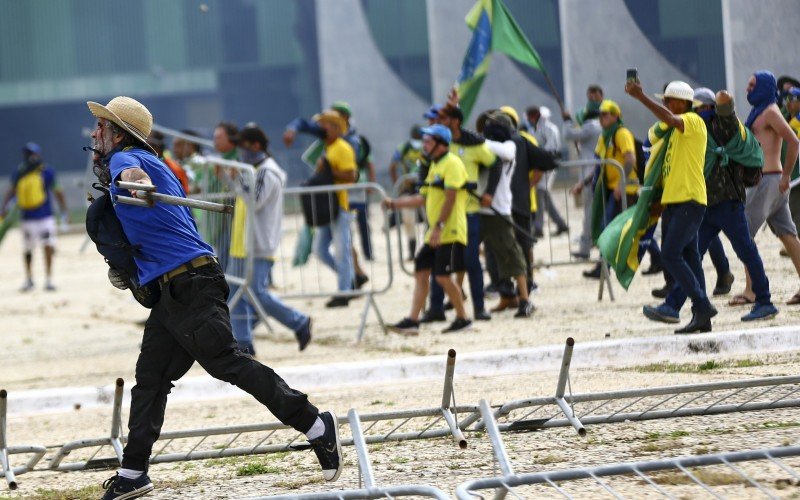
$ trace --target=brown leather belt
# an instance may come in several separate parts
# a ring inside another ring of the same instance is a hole
[[[167,283],[170,279],[194,269],[213,263],[217,262],[216,257],[205,255],[196,258],[164,274],[159,277],[159,283],[163,285]]]

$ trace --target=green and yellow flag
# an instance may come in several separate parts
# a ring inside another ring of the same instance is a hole
[[[639,243],[643,236],[657,224],[659,216],[650,214],[653,203],[660,202],[662,191],[661,179],[664,159],[672,132],[664,123],[660,122],[652,126],[648,134],[651,144],[651,155],[645,168],[645,179],[637,203],[613,219],[604,229],[597,240],[597,245],[603,257],[614,271],[620,284],[627,290],[640,264]]]
[[[492,51],[499,51],[514,59],[535,69],[544,71],[541,59],[501,0],[478,0],[466,17],[466,23],[474,33],[463,60],[462,67],[458,80],[458,88],[461,107],[465,117],[468,117],[477,99],[479,91],[488,72]]]

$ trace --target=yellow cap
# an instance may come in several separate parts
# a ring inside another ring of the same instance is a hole
[[[608,113],[618,117],[622,116],[621,115],[621,111],[619,105],[615,101],[606,99],[602,101],[599,109],[600,113]]]
[[[515,128],[519,126],[519,117],[516,111],[513,107],[506,105],[503,106],[498,109],[503,113],[509,116],[514,122]]]

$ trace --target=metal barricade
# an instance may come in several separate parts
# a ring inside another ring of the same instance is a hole
[[[559,172],[566,170],[578,170],[578,178],[584,179],[583,170],[588,167],[594,167],[598,165],[606,165],[616,170],[619,174],[622,192],[625,193],[627,178],[623,166],[614,159],[598,159],[592,160],[559,161],[557,170],[546,173],[549,177],[548,181],[545,185],[545,189],[550,193],[550,188]],[[577,264],[583,261],[573,257],[572,236],[572,225],[568,224],[567,235],[567,245],[565,251],[559,251],[553,241],[552,231],[548,230],[546,240],[547,256],[543,259],[535,257],[534,267],[548,267]],[[598,301],[603,299],[604,287],[608,290],[610,300],[614,300],[609,268],[607,262],[601,257],[599,261],[601,268],[601,274],[598,292]],[[564,205],[565,217],[570,222],[570,196],[568,190],[564,190]],[[540,204],[545,200],[539,200],[538,210],[544,212],[544,225],[549,226],[550,221],[547,207]],[[620,203],[621,211],[628,209],[626,196],[621,196]],[[607,200],[601,200],[603,213],[605,213]],[[539,256],[540,252],[534,246],[534,255]],[[584,189],[591,189],[591,186],[585,186]],[[555,199],[551,195],[549,199]]]
[[[581,497],[594,496],[586,488],[591,485],[599,486],[597,494],[609,494],[615,498],[636,497],[648,497],[655,493],[665,498],[686,498],[685,485],[695,485],[703,490],[703,494],[718,498],[726,498],[715,486],[732,484],[740,488],[737,496],[752,497],[751,486],[768,498],[782,497],[779,491],[794,484],[800,484],[800,465],[790,466],[782,458],[800,458],[800,446],[787,446],[774,448],[663,459],[657,460],[524,474],[516,474],[511,470],[503,470],[504,476],[467,481],[457,486],[456,493],[458,500],[470,500],[484,497],[476,491],[495,488],[495,499],[500,500],[510,492],[517,498],[526,498],[513,488],[542,485],[527,492],[530,498],[538,498],[556,493],[566,498],[573,498],[565,483],[588,480],[588,484],[575,485]],[[500,462],[507,459],[500,435],[494,430],[489,430],[496,459]],[[722,481],[716,479],[717,485],[703,477],[716,477],[710,474],[701,474],[701,469],[722,465],[727,474]],[[773,468],[769,472],[761,465],[755,473],[748,473],[738,464],[755,461],[765,462]],[[673,476],[653,476],[646,472],[675,471]],[[618,480],[619,484],[603,481],[601,477]]]
[[[335,247],[340,244],[336,241],[341,235],[340,231],[349,231],[350,248],[344,251],[355,254],[352,223],[349,212],[341,211],[329,224],[322,224],[317,219],[318,214],[323,213],[320,203],[325,204],[334,212],[340,193],[364,192],[368,201],[371,194],[382,200],[388,198],[383,187],[376,183],[360,183],[319,186],[291,187],[284,189],[285,208],[284,213],[284,241],[295,244],[302,233],[310,230],[313,234],[315,260],[291,269],[292,256],[286,251],[287,245],[281,244],[277,258],[288,265],[281,266],[281,277],[284,283],[292,283],[281,296],[282,300],[339,297],[348,299],[365,298],[365,303],[361,313],[357,337],[358,342],[363,338],[369,311],[374,310],[383,332],[387,331],[375,297],[389,290],[393,282],[392,251],[390,240],[388,214],[384,209],[379,210],[381,238],[373,238],[375,256],[370,260],[359,264],[353,255],[354,283],[344,283],[335,266],[343,265],[340,261],[350,256],[339,255],[343,249],[335,249],[333,254],[329,253],[330,247],[323,244],[329,242]],[[310,202],[311,225],[307,221],[301,209],[303,196]],[[349,218],[342,222],[341,217],[344,212]],[[362,275],[359,271],[362,264],[366,266]],[[325,267],[329,267],[332,274],[326,271]],[[347,224],[346,228],[338,225]],[[378,255],[382,248],[384,253]]]
[[[369,499],[390,498],[408,496],[436,498],[442,500],[451,498],[440,490],[432,486],[407,484],[395,486],[383,487],[377,485],[368,452],[361,425],[361,420],[358,413],[355,409],[349,409],[348,418],[358,459],[360,483],[363,483],[363,488],[354,490],[337,490],[325,492],[319,492],[297,495],[281,495],[258,498],[277,500],[304,499],[308,500],[317,499],[321,500],[332,499]]]
[[[398,250],[397,252],[399,265],[404,274],[410,276],[414,276],[414,271],[413,266],[409,267],[408,262],[414,260],[414,254],[406,255],[406,249],[411,240],[415,241],[417,250],[424,242],[424,237],[427,227],[427,222],[420,223],[418,219],[424,219],[424,211],[420,207],[412,209],[402,209],[395,211],[393,216],[396,230]],[[415,173],[409,173],[399,177],[392,187],[392,197],[397,198],[402,196],[409,182],[417,183],[418,175]]]
[[[488,431],[491,437],[503,432],[521,432],[571,426],[582,436],[586,436],[585,426],[592,425],[723,414],[800,407],[800,376],[788,376],[582,394],[572,394],[569,371],[574,343],[569,339],[566,345],[554,396],[516,400],[491,408],[484,400],[478,405],[456,405],[454,393],[455,351],[451,349],[447,354],[441,403],[437,406],[366,414],[359,418],[359,429],[350,436],[342,435],[343,446],[355,445],[360,438],[366,444],[449,437],[461,450],[467,447],[466,435]],[[162,432],[150,460],[153,464],[292,451],[294,444],[305,439],[302,434],[279,422]],[[16,484],[14,476],[36,470],[74,471],[115,466],[121,462],[121,447],[126,441],[121,428],[122,381],[118,379],[113,404],[110,435],[103,437],[77,440],[53,447],[54,453],[39,467],[48,449],[41,446],[6,447],[5,414],[5,391],[0,391],[0,459],[7,482]],[[31,456],[26,466],[11,468],[8,457],[13,454],[27,454]],[[509,462],[504,469],[504,477],[514,474]],[[361,421],[368,423],[364,431],[359,430]],[[339,425],[347,422],[340,416]]]

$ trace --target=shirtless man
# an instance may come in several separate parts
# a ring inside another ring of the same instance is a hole
[[[745,125],[752,130],[762,147],[764,155],[763,177],[757,185],[747,190],[745,213],[752,238],[766,222],[781,241],[788,252],[796,270],[800,276],[800,240],[798,240],[796,227],[792,220],[788,203],[791,171],[798,157],[800,142],[783,117],[777,105],[777,83],[774,75],[767,71],[759,71],[750,77],[747,88],[747,100],[753,106]],[[732,305],[753,303],[755,297],[748,273],[745,291],[731,300]],[[800,291],[787,302],[788,305],[800,304]],[[787,145],[786,157],[783,165],[780,159],[783,140]]]

